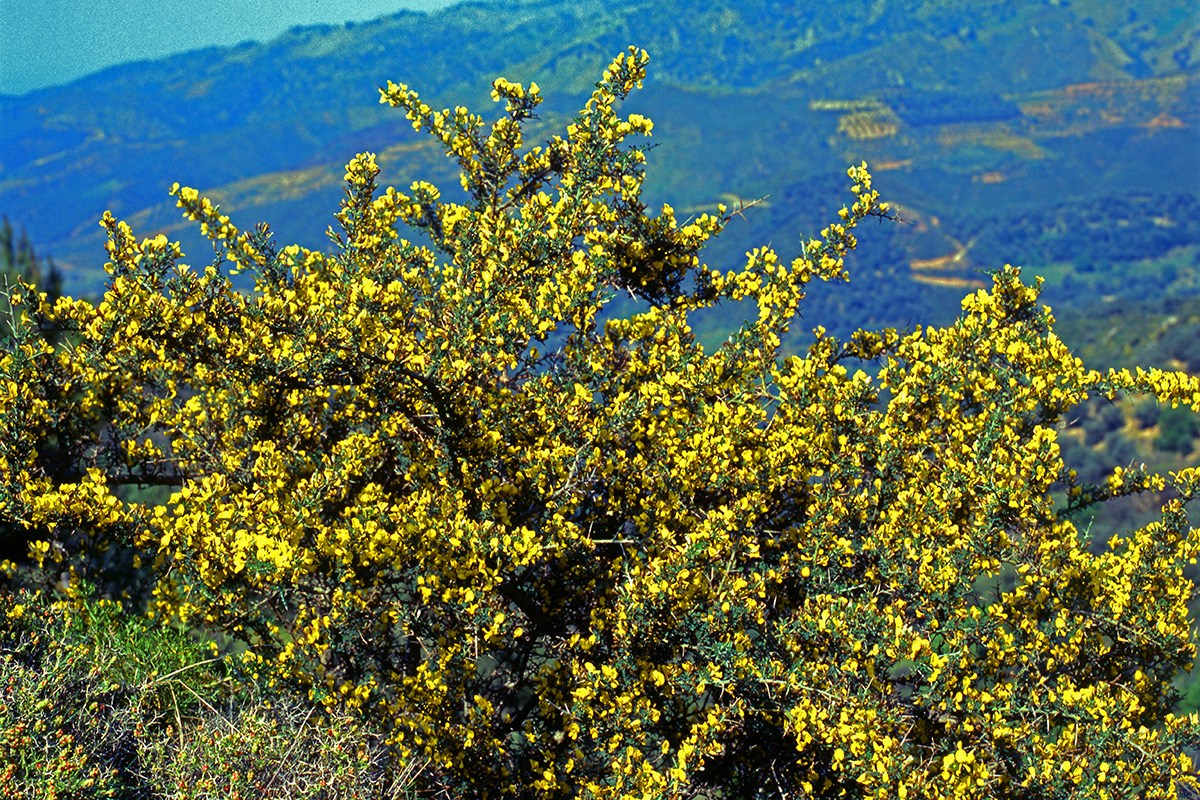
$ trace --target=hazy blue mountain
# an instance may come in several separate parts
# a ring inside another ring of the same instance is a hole
[[[943,321],[984,268],[1019,262],[1050,277],[1054,302],[1197,292],[1197,189],[1200,172],[1200,22],[1190,0],[1070,0],[960,3],[949,0],[863,0],[839,4],[718,0],[706,4],[637,0],[587,3],[532,1],[464,3],[432,14],[406,12],[358,26],[297,28],[273,41],[210,49],[112,68],[62,87],[0,98],[0,208],[61,266],[70,293],[96,292],[104,281],[100,216],[108,209],[146,236],[161,232],[181,240],[193,264],[207,263],[212,252],[165,195],[174,180],[203,190],[244,228],[266,220],[282,240],[321,248],[341,191],[342,166],[358,151],[377,152],[386,182],[404,187],[420,177],[450,188],[458,184],[436,145],[378,99],[377,87],[391,80],[409,84],[434,106],[465,105],[489,114],[491,79],[539,82],[548,98],[535,140],[562,130],[612,56],[634,43],[651,53],[651,80],[628,104],[657,123],[648,165],[650,197],[690,214],[736,198],[768,198],[734,223],[709,255],[713,265],[732,266],[749,247],[770,242],[789,258],[803,237],[819,231],[845,199],[845,166],[866,159],[882,192],[908,223],[865,231],[849,287],[816,287],[805,317],[840,331],[866,325]]]

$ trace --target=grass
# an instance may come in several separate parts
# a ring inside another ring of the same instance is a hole
[[[0,593],[0,800],[62,800],[80,798],[119,798],[123,800],[237,800],[241,798],[408,798],[414,772],[397,769],[382,734],[345,717],[313,718],[314,710],[300,699],[259,693],[234,695],[219,663],[206,659],[196,642],[174,630],[151,630],[124,615],[116,603],[84,598],[76,610],[25,589],[18,594]]]

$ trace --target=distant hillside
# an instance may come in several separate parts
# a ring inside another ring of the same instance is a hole
[[[1081,301],[1121,292],[1195,293],[1200,246],[1194,220],[1200,159],[1200,22],[1189,0],[1149,4],[1136,0],[959,3],[948,0],[875,0],[839,4],[720,0],[702,5],[646,0],[575,3],[532,0],[464,4],[431,14],[407,12],[362,25],[295,29],[273,41],[198,51],[158,61],[121,65],[68,85],[0,99],[0,208],[62,267],[68,293],[96,292],[104,280],[100,216],[108,209],[146,236],[161,232],[181,240],[193,263],[206,263],[212,253],[165,197],[173,181],[200,188],[245,228],[267,220],[281,239],[319,248],[341,192],[342,165],[358,151],[378,152],[385,182],[405,186],[420,177],[452,190],[456,182],[438,147],[416,134],[395,110],[379,105],[376,87],[390,80],[409,84],[433,106],[467,105],[488,115],[492,78],[539,82],[549,99],[534,140],[562,129],[611,57],[633,43],[651,52],[651,81],[628,102],[657,123],[648,168],[650,197],[693,213],[731,199],[768,197],[734,224],[710,255],[714,265],[739,260],[748,247],[770,241],[786,256],[829,221],[844,199],[844,167],[864,159],[872,164],[880,191],[909,223],[866,232],[850,287],[814,287],[805,317],[842,332],[864,325],[944,322],[965,290],[980,283],[978,270],[1013,262],[1055,276],[1051,287]],[[1102,235],[1112,247],[1077,249],[1077,239]]]

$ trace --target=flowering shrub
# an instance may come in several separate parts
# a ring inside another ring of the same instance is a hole
[[[652,213],[642,202],[643,150],[624,141],[653,125],[615,108],[645,77],[646,53],[631,49],[613,62],[565,136],[526,148],[521,129],[542,100],[537,87],[496,80],[492,95],[506,110],[491,127],[463,108],[434,112],[404,85],[388,84],[381,97],[439,140],[461,167],[466,203],[448,202],[427,182],[380,192],[372,154],[351,160],[332,254],[274,245],[265,226],[244,233],[193,188],[171,191],[236,271],[254,275],[254,293],[234,292],[221,262],[195,272],[164,237],[141,240],[107,214],[110,285],[100,304],[19,293],[18,347],[2,358],[0,514],[38,538],[30,555],[85,573],[105,547],[136,550],[134,566],[155,571],[154,613],[241,640],[243,673],[386,725],[400,757],[428,761],[420,786],[458,797],[683,797],[714,787],[729,796],[982,797],[1170,797],[1191,769],[1181,749],[1198,744],[1197,717],[1173,717],[1172,677],[1194,659],[1186,566],[1200,543],[1184,511],[1200,482],[1194,468],[1166,477],[1120,468],[1101,485],[1078,485],[1058,456],[1057,420],[1090,396],[1132,391],[1200,409],[1200,380],[1179,373],[1087,371],[1052,332],[1053,319],[1013,267],[995,273],[992,289],[968,296],[953,327],[860,333],[843,342],[818,329],[808,353],[781,359],[777,352],[813,278],[841,279],[856,224],[886,214],[865,165],[849,169],[854,202],[790,263],[759,247],[734,271],[710,270],[698,254],[732,218],[727,208],[681,223],[668,205]],[[1171,485],[1161,520],[1090,553],[1068,516],[1086,505]],[[728,300],[748,300],[753,316],[711,353],[694,340],[688,316]],[[122,484],[174,486],[165,505],[121,499]],[[632,314],[613,314],[610,302],[624,292],[640,300]],[[399,221],[427,236],[424,247],[399,237]],[[36,328],[66,331],[66,344],[49,345]]]

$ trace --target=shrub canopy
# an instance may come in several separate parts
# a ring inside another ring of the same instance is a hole
[[[702,264],[699,252],[734,216],[726,207],[681,223],[669,205],[651,213],[641,201],[644,153],[625,139],[651,132],[651,120],[616,108],[644,77],[647,55],[632,48],[614,61],[565,135],[527,149],[521,131],[541,100],[537,85],[493,83],[505,111],[492,125],[463,108],[434,112],[406,87],[389,83],[381,97],[439,140],[461,167],[466,203],[448,202],[427,182],[380,192],[371,153],[351,160],[331,254],[273,244],[265,226],[244,233],[193,188],[171,190],[222,257],[198,272],[164,236],[142,240],[107,214],[110,283],[100,303],[14,293],[17,345],[0,360],[0,515],[39,563],[95,573],[125,552],[154,580],[151,614],[239,640],[245,679],[273,683],[388,725],[400,759],[425,763],[418,787],[460,797],[684,797],[715,787],[732,796],[931,798],[1168,797],[1191,768],[1181,749],[1198,744],[1197,717],[1174,717],[1172,679],[1193,661],[1192,583],[1183,575],[1200,542],[1185,513],[1200,476],[1119,469],[1100,485],[1078,485],[1059,457],[1058,419],[1090,396],[1137,392],[1200,409],[1200,380],[1176,372],[1089,372],[1052,331],[1053,317],[1011,266],[995,273],[991,290],[968,295],[950,327],[830,338],[821,327],[804,355],[778,354],[812,279],[841,279],[857,223],[886,213],[865,165],[848,170],[854,201],[790,263],[762,247],[726,273]],[[1068,516],[1086,505],[1170,485],[1161,520],[1090,551]],[[692,336],[690,314],[740,300],[752,317],[711,352]],[[171,486],[166,502],[138,501],[127,486]],[[254,292],[235,292],[227,274],[252,273]],[[424,247],[399,237],[399,222],[424,234]],[[611,310],[622,293],[639,301],[631,314]],[[56,345],[37,330],[64,331]]]

